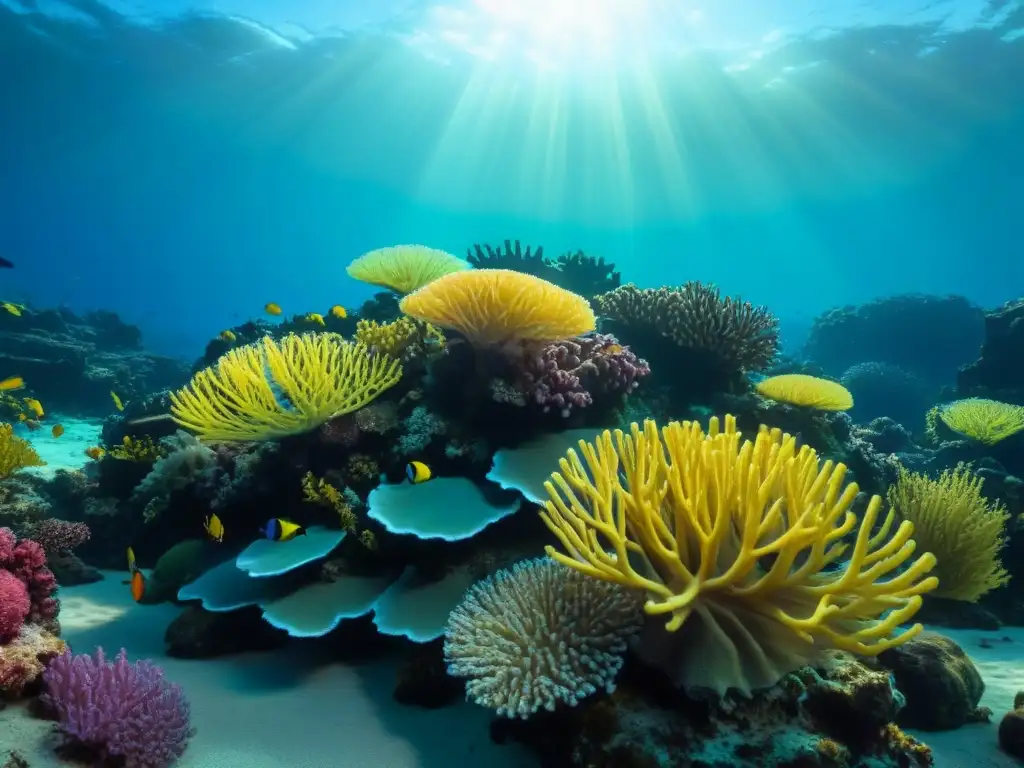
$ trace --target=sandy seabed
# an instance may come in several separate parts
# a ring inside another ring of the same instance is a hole
[[[351,665],[314,659],[299,645],[279,651],[208,660],[181,660],[165,657],[164,630],[180,609],[170,605],[136,606],[122,582],[124,574],[108,573],[104,582],[61,590],[63,636],[77,652],[91,652],[99,645],[112,655],[124,645],[132,659],[150,658],[163,667],[168,679],[181,685],[191,703],[197,732],[178,768],[535,768],[537,761],[518,745],[496,746],[489,739],[490,712],[465,702],[436,711],[401,706],[392,699],[395,669],[391,662]],[[971,657],[985,680],[986,690],[982,703],[994,712],[991,724],[973,724],[951,732],[914,733],[933,748],[936,768],[1019,768],[1020,763],[997,748],[997,723],[1024,685],[1024,628],[1007,628],[994,632],[936,629],[957,641]],[[10,706],[0,712],[0,764],[14,748],[35,768],[69,766],[52,751],[59,742],[52,723],[32,719],[23,706]],[[33,471],[49,473],[58,468],[76,469],[87,461],[83,450],[99,441],[99,423],[70,421],[60,439],[43,430],[26,435],[49,465]]]

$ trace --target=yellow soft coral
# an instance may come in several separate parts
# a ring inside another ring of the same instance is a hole
[[[1024,429],[1024,407],[982,398],[968,398],[951,403],[942,409],[939,414],[942,421],[951,429],[958,433],[987,445],[992,445]]]
[[[359,257],[349,264],[347,271],[350,276],[362,282],[392,289],[402,294],[416,290],[446,274],[471,268],[469,263],[447,252],[420,245],[399,245],[371,251]]]
[[[406,361],[429,356],[444,351],[445,338],[443,332],[433,325],[407,317],[402,317],[392,322],[380,323],[370,320],[359,320],[353,339],[373,350]]]
[[[595,330],[596,318],[586,299],[535,276],[509,270],[475,269],[450,274],[405,297],[400,304],[401,310],[408,316],[462,333],[470,342],[480,345],[519,341],[551,342],[583,334]]]
[[[120,445],[112,447],[107,453],[111,457],[122,460],[149,463],[155,462],[167,454],[167,450],[153,441],[150,436],[144,436],[140,438],[134,438],[125,434]]]
[[[1005,525],[1010,515],[1000,503],[989,503],[981,493],[983,480],[971,472],[969,466],[961,463],[954,469],[943,472],[937,480],[901,469],[897,483],[889,489],[888,502],[899,515],[913,523],[915,541],[938,558],[936,572],[940,583],[934,594],[939,597],[974,602],[987,592],[1008,582],[1009,575],[1000,563],[999,554],[1005,540]]]
[[[727,416],[722,430],[714,417],[706,435],[696,422],[671,423],[660,431],[652,420],[628,433],[604,431],[593,443],[580,442],[580,455],[571,450],[545,486],[550,497],[540,515],[562,544],[564,553],[548,547],[550,557],[594,577],[645,590],[647,614],[666,617],[668,634],[661,637],[662,657],[677,683],[723,691],[731,687],[744,691],[773,684],[788,672],[819,659],[824,650],[839,649],[870,656],[907,641],[921,630],[920,624],[897,636],[896,628],[917,613],[923,593],[935,588],[938,581],[925,575],[936,561],[929,552],[914,559],[913,525],[904,521],[894,532],[892,512],[872,535],[883,500],[872,496],[860,525],[850,508],[858,492],[857,484],[844,485],[845,465],[821,464],[815,451],[777,430],[762,429],[754,440],[742,441],[733,417]],[[854,537],[852,552],[844,539]]]
[[[373,355],[364,345],[347,342],[336,334],[307,333],[299,335],[290,334],[278,342],[268,336],[259,342],[230,350],[213,366],[198,372],[187,386],[171,395],[171,413],[177,423],[205,440],[226,441],[257,441],[303,433],[319,426],[330,419],[359,409],[399,381],[402,367],[398,361],[385,355]]]
[[[328,507],[338,514],[341,528],[348,532],[355,532],[357,525],[357,518],[350,505],[346,502],[341,493],[334,485],[322,478],[318,478],[311,472],[307,472],[302,481],[305,501]]]
[[[23,468],[37,466],[45,466],[44,462],[29,442],[15,435],[11,423],[0,423],[0,479],[6,478]]]
[[[756,385],[756,391],[764,397],[780,402],[828,411],[844,411],[853,407],[853,395],[840,383],[826,379],[802,374],[784,374],[764,379]]]

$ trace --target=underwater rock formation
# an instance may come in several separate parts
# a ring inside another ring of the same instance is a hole
[[[0,356],[4,369],[24,378],[33,396],[45,403],[48,409],[75,415],[99,415],[111,412],[111,390],[124,394],[145,393],[182,384],[187,376],[187,366],[180,361],[146,352],[141,346],[141,333],[136,327],[123,323],[114,313],[99,311],[80,317],[64,308],[38,311],[25,310],[18,316],[0,312]]]
[[[854,405],[850,412],[851,417],[860,424],[884,417],[889,418],[912,430],[920,430],[927,412],[934,402],[935,390],[925,380],[894,365],[880,362],[867,362],[853,365],[842,374],[840,381],[853,394]]]
[[[898,366],[936,386],[952,383],[959,367],[975,359],[983,337],[983,310],[962,297],[908,294],[878,299],[864,304],[832,309],[816,318],[804,349],[805,357],[821,365],[829,375],[840,376],[853,365],[873,361]]]
[[[1024,297],[985,313],[984,322],[984,339],[978,359],[960,369],[957,378],[957,393],[963,397],[976,396],[989,397],[1024,406]]]

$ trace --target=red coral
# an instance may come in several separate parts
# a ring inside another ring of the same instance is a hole
[[[5,644],[15,639],[19,634],[26,618],[31,610],[31,603],[27,587],[17,576],[6,570],[0,570],[0,644]]]
[[[59,611],[59,603],[53,596],[57,588],[57,583],[53,574],[46,566],[46,556],[42,547],[36,542],[29,539],[18,541],[11,530],[7,528],[0,528],[0,569],[9,572],[22,582],[27,589],[31,603],[31,608],[27,618],[29,623],[42,623],[56,618]]]

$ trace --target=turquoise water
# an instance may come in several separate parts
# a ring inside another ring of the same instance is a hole
[[[828,307],[902,291],[959,292],[987,306],[1006,300],[1024,275],[1017,248],[1022,154],[1021,13],[1018,3],[948,2],[715,4],[560,3],[545,13],[527,2],[514,14],[494,2],[429,3],[120,3],[6,1],[0,5],[0,60],[5,72],[0,140],[0,250],[20,265],[3,283],[9,298],[117,311],[142,326],[149,346],[188,357],[216,330],[257,314],[266,300],[301,309],[357,302],[369,293],[344,278],[343,265],[369,248],[411,240],[462,254],[471,243],[517,238],[558,252],[578,248],[604,255],[640,286],[703,279],[773,308],[795,342],[813,315]]]

